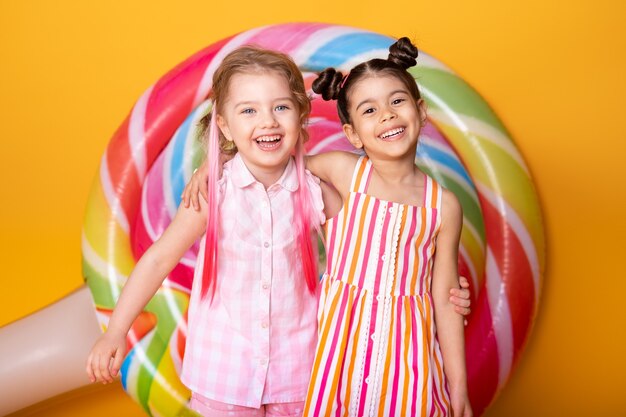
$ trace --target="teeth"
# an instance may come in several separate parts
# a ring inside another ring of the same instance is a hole
[[[404,128],[397,128],[386,132],[381,135],[380,136],[381,139],[384,139],[389,137],[403,132],[404,130]]]
[[[263,136],[256,139],[257,142],[271,142],[280,140],[280,135],[273,135],[271,136]]]

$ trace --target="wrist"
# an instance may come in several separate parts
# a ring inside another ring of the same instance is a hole
[[[458,379],[455,381],[448,380],[448,384],[451,392],[453,392],[457,394],[458,395],[463,395],[467,396],[468,394],[467,385],[465,380],[460,380]]]
[[[107,327],[106,334],[107,334],[112,337],[121,337],[125,338],[128,332],[121,328],[114,325],[110,325]]]

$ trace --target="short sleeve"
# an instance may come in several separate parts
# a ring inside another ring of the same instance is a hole
[[[310,192],[313,207],[315,214],[319,220],[319,224],[324,224],[326,220],[324,212],[324,205],[320,183],[320,179],[312,174],[309,170],[305,170],[305,174],[308,188]]]

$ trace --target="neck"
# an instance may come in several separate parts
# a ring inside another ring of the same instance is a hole
[[[280,165],[268,167],[258,166],[246,163],[246,159],[242,157],[243,161],[250,172],[255,179],[262,184],[267,189],[278,181],[283,174],[289,162],[289,159]]]
[[[415,164],[414,159],[414,152],[412,155],[408,155],[399,159],[384,159],[373,157],[375,158],[370,157],[370,160],[378,176],[387,184],[401,184],[411,182],[416,178],[416,174],[419,174],[419,170]]]

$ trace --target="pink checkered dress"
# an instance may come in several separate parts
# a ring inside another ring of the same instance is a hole
[[[201,268],[196,269],[188,316],[188,333],[181,377],[183,383],[193,391],[210,399],[230,404],[258,408],[263,404],[301,401],[305,400],[316,343],[316,324],[317,296],[310,293],[303,277],[293,225],[294,205],[294,192],[299,187],[294,161],[290,160],[281,178],[266,190],[250,173],[240,156],[226,163],[220,185],[220,219],[217,287],[213,303],[200,299]],[[323,203],[318,179],[307,172],[307,182],[320,223],[324,222]],[[203,265],[204,238],[200,248],[197,265]]]

